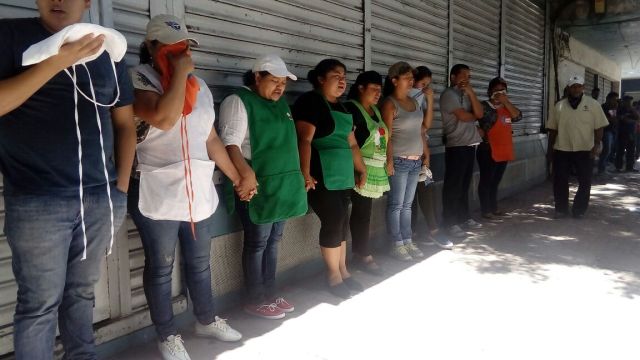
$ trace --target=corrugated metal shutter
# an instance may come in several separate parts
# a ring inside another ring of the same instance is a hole
[[[38,16],[35,1],[13,0],[0,0],[0,18],[14,18],[33,17]]]
[[[585,69],[585,75],[584,94],[585,94],[590,96],[593,89],[593,88],[597,86],[596,79],[596,73],[589,69]]]
[[[288,101],[292,102],[300,93],[309,89],[311,85],[302,80],[310,69],[322,59],[332,57],[342,60],[348,68],[350,81],[355,79],[356,74],[362,70],[364,65],[362,0],[290,0],[286,1],[266,0],[258,1],[248,0],[220,1],[196,0],[185,0],[185,19],[190,31],[200,40],[200,48],[193,54],[199,74],[213,89],[214,100],[218,102],[235,88],[242,85],[241,75],[252,66],[255,58],[263,54],[273,53],[282,57],[292,72],[299,77],[299,81],[290,83],[287,90]]]
[[[509,94],[514,104],[523,112],[523,120],[519,123],[514,123],[513,128],[515,135],[539,133],[542,122],[542,117],[544,94],[544,64],[545,10],[530,0],[512,0],[506,2],[505,51],[505,68],[504,77],[509,86]]]
[[[486,99],[486,91],[489,81],[499,75],[500,45],[500,20],[501,4],[500,0],[469,0],[463,1],[455,0],[453,8],[453,62],[451,66],[458,63],[463,63],[471,66],[472,84],[480,99]]]
[[[601,87],[601,103],[602,103],[606,100],[606,96],[612,91],[612,81],[603,77],[602,78],[602,83],[603,83]]]
[[[448,0],[439,0],[421,1],[417,0],[405,1],[389,1],[373,0],[372,4],[371,37],[372,69],[377,71],[384,75],[392,64],[400,60],[409,62],[413,66],[425,65],[433,71],[433,87],[436,93],[436,97],[446,88],[448,81]],[[442,126],[440,112],[438,108],[439,99],[435,99],[434,122],[430,132],[432,145],[441,145]]]

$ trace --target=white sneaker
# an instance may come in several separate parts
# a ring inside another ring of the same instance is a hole
[[[229,342],[239,341],[242,337],[242,334],[232,328],[227,324],[226,319],[219,318],[218,316],[215,316],[215,321],[208,325],[203,325],[196,321],[195,328],[195,334],[199,336],[213,337],[219,340]]]
[[[469,219],[463,223],[467,227],[471,229],[479,229],[483,227],[483,225],[477,222],[472,219]]]
[[[413,260],[412,256],[409,253],[405,246],[406,245],[394,245],[391,251],[390,255],[396,259],[402,261],[409,261]]]
[[[170,335],[166,340],[162,342],[158,341],[157,345],[160,352],[164,360],[191,360],[184,346],[184,342],[181,337],[181,335]]]
[[[412,258],[422,258],[424,257],[424,253],[413,243],[408,243],[410,244],[405,244],[405,248],[409,254]]]

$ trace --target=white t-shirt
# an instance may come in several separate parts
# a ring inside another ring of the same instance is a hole
[[[223,101],[220,108],[219,128],[220,132],[219,136],[225,146],[231,145],[235,145],[239,147],[241,152],[246,159],[251,160],[251,151],[248,121],[248,115],[244,104],[238,95],[232,94]]]
[[[421,89],[413,88],[409,91],[409,96],[416,100],[422,111],[426,111],[428,107],[427,104],[424,94]]]

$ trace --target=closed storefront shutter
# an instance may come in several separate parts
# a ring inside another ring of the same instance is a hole
[[[438,107],[438,96],[447,87],[448,73],[447,65],[448,57],[448,0],[410,1],[376,1],[372,2],[371,38],[372,70],[378,71],[384,76],[392,64],[398,61],[407,61],[414,67],[422,65],[430,68],[433,73],[433,87],[436,94],[435,98],[434,121],[431,131],[431,145],[441,145],[442,126],[440,113]]]
[[[593,89],[598,86],[596,81],[596,73],[590,69],[586,69],[585,71],[585,75],[584,94],[585,94],[590,96]]]
[[[486,91],[489,81],[499,75],[500,45],[500,20],[501,4],[500,0],[481,0],[459,1],[455,0],[453,4],[453,61],[451,66],[458,63],[463,63],[471,67],[472,78],[471,82],[477,94],[481,100],[486,99]]]
[[[250,69],[258,56],[266,54],[277,54],[285,61],[292,72],[300,78],[297,82],[289,82],[287,90],[288,101],[292,103],[299,94],[310,89],[310,85],[305,79],[308,71],[324,58],[335,58],[344,62],[349,72],[349,82],[353,81],[364,65],[362,1],[352,0],[296,0],[286,1],[264,0],[260,1],[246,0],[223,1],[185,0],[185,19],[190,31],[200,42],[200,47],[193,52],[199,75],[211,86],[216,104],[242,84],[242,74]]]
[[[545,33],[545,10],[530,0],[511,0],[506,2],[505,31],[505,64],[504,77],[508,84],[508,90],[511,100],[522,112],[523,118],[521,122],[513,124],[513,130],[515,135],[539,133],[542,120],[544,93],[544,71],[545,45],[544,41]]]

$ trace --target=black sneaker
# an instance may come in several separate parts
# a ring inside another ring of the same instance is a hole
[[[349,290],[356,292],[362,292],[364,289],[362,285],[352,277],[347,277],[349,278],[343,278],[343,282]]]
[[[335,296],[340,298],[347,299],[351,298],[351,293],[349,289],[345,284],[346,283],[342,282],[335,285],[328,285],[329,292]]]
[[[566,212],[556,211],[554,215],[554,219],[563,219],[568,217],[570,215]]]

